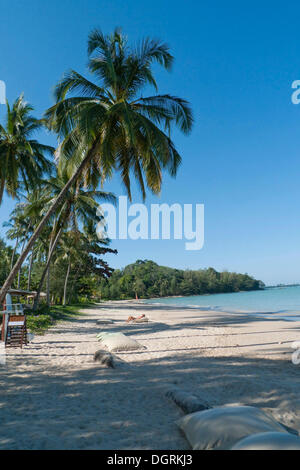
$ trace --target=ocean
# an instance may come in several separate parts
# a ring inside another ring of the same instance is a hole
[[[268,288],[258,291],[218,294],[205,295],[182,297],[174,297],[145,300],[146,303],[197,308],[204,310],[217,310],[230,313],[236,313],[255,314],[270,315],[274,314],[278,317],[290,320],[300,320],[300,286],[293,286],[289,287],[282,287]]]

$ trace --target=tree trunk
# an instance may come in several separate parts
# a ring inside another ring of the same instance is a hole
[[[1,204],[3,199],[3,195],[5,186],[5,181],[4,176],[1,180],[0,185],[0,206]]]
[[[9,289],[18,271],[22,265],[28,254],[33,246],[34,243],[41,233],[45,224],[63,200],[68,190],[76,181],[81,174],[84,168],[94,155],[100,142],[100,137],[94,143],[87,155],[83,160],[76,171],[62,190],[51,206],[48,211],[43,218],[28,242],[27,245],[19,257],[3,285],[0,291],[0,305],[2,304]]]
[[[50,264],[47,271],[46,292],[46,296],[47,294],[46,301],[48,307],[50,304]]]
[[[46,293],[47,297],[46,298],[46,303],[48,307],[50,304],[50,262],[46,273],[47,277],[46,286]],[[51,253],[52,243],[55,242],[55,238],[53,242],[52,235],[51,235],[49,247],[48,252],[47,262],[50,256],[52,257]],[[54,226],[52,233],[55,234],[55,226],[56,226],[57,222],[56,223]]]
[[[20,289],[20,280],[21,272],[21,268],[20,268],[18,273],[17,288]]]
[[[74,271],[73,282],[71,284],[69,291],[69,300],[70,298],[71,297],[72,297],[74,290],[76,282],[78,278],[77,276],[80,268],[79,266],[75,272]]]
[[[14,259],[15,255],[19,240],[19,238],[17,237],[15,245],[13,251],[11,261],[10,271],[13,267]]]
[[[22,266],[20,266],[20,268],[18,272],[18,277],[17,288],[20,289],[20,282],[21,272]],[[28,233],[29,227],[28,227],[27,231],[26,231],[24,240],[22,246],[21,252],[23,252],[26,240],[26,237]]]
[[[50,303],[50,263],[46,273],[47,277],[46,286],[46,295],[47,295],[46,299],[46,303],[49,307]],[[52,238],[51,236],[49,247],[47,260],[48,260],[51,252],[52,242]]]
[[[68,280],[69,276],[71,267],[71,257],[69,257],[69,261],[66,276],[64,286],[63,304],[65,307],[66,303],[67,288]]]
[[[31,254],[29,267],[28,276],[28,282],[27,287],[28,291],[30,291],[31,283],[31,276],[33,263],[34,255],[34,249],[32,249],[32,253]]]
[[[50,242],[50,248],[46,265],[42,274],[41,278],[37,292],[34,302],[33,309],[33,311],[36,311],[39,303],[40,294],[42,289],[46,274],[47,274],[54,251],[61,235],[62,231],[62,226],[57,233],[57,234],[52,244]]]

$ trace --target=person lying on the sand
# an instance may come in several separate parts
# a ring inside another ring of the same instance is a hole
[[[125,321],[128,322],[141,319],[145,317],[145,315],[143,314],[137,317],[129,316],[127,320]]]

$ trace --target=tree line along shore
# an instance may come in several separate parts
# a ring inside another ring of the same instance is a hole
[[[116,269],[108,280],[101,279],[99,287],[99,292],[102,299],[110,300],[137,298],[147,298],[173,296],[186,296],[207,294],[236,292],[243,291],[258,290],[264,288],[264,283],[246,274],[225,271],[219,272],[212,268],[193,270],[184,270],[161,266],[150,260],[137,260],[136,262],[127,266],[123,269]]]

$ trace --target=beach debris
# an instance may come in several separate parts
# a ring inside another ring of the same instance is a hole
[[[217,407],[207,410],[189,414],[178,420],[177,424],[185,435],[193,450],[229,450],[239,441],[253,434],[269,432],[286,433],[284,427],[270,416],[260,409],[252,406],[246,406],[224,405],[226,406]]]
[[[197,397],[189,393],[183,391],[176,387],[173,387],[166,392],[166,396],[174,401],[176,405],[180,407],[187,414],[205,410],[209,409],[211,407],[206,403],[200,402]]]
[[[115,368],[115,366],[114,359],[112,354],[106,351],[102,350],[97,350],[94,355],[94,361],[97,362],[106,367]]]
[[[27,338],[28,342],[31,342],[34,338],[35,335],[33,333],[29,332],[27,334]]]
[[[113,324],[113,321],[110,319],[99,319],[95,322],[98,324]]]
[[[103,332],[98,334],[97,337],[103,346],[107,347],[109,351],[129,351],[141,349],[145,349],[145,347],[135,340],[131,338],[120,332],[116,333]]]
[[[300,450],[300,438],[294,435],[286,433],[276,432],[269,432],[263,433],[254,434],[243,439],[237,442],[230,450]]]

